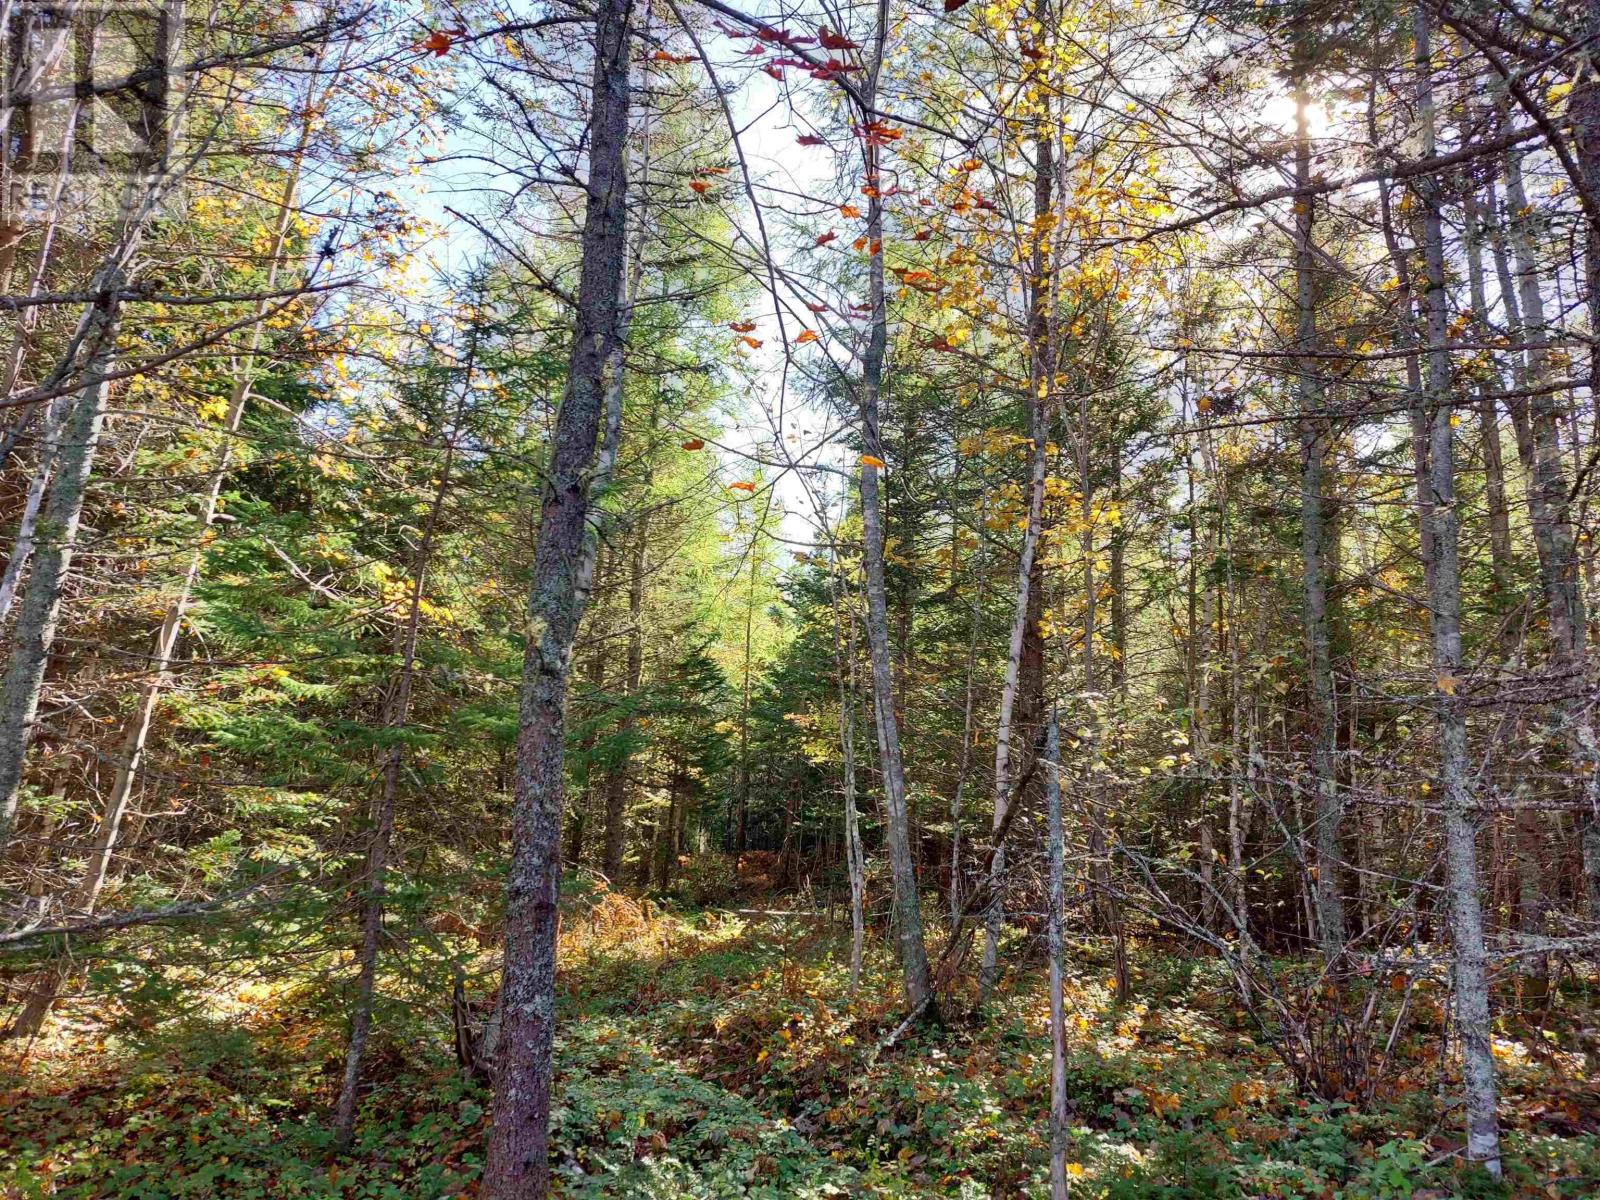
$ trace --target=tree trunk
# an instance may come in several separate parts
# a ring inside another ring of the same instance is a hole
[[[549,1192],[548,1136],[555,1015],[555,947],[563,802],[564,714],[571,655],[594,567],[589,529],[590,475],[607,395],[606,371],[620,340],[625,246],[626,151],[630,89],[630,0],[601,0],[595,12],[592,106],[589,130],[589,167],[576,316],[566,390],[557,419],[542,496],[531,589],[519,713],[520,726],[507,897],[503,1016],[495,1084],[495,1101],[482,1192],[485,1200],[542,1200]],[[601,453],[616,451],[615,438]]]
[[[12,632],[12,654],[0,692],[0,856],[4,855],[11,836],[45,671],[55,635],[106,406],[108,382],[120,329],[122,293],[156,202],[175,178],[165,150],[152,149],[170,145],[177,139],[167,137],[181,118],[181,104],[172,104],[171,89],[183,18],[183,0],[166,0],[163,19],[157,21],[153,52],[155,76],[140,96],[140,137],[146,148],[137,153],[122,186],[121,211],[126,214],[105,260],[90,286],[92,296],[78,333],[51,381],[63,384],[80,358],[84,364],[63,419],[54,475],[44,507],[44,520],[35,532],[34,568]],[[8,107],[0,121],[8,123],[13,109]]]
[[[893,879],[896,934],[904,978],[907,1008],[912,1013],[928,1012],[934,1005],[931,974],[924,941],[917,882],[912,855],[908,803],[895,705],[885,591],[884,524],[878,467],[867,461],[861,468],[860,491],[863,522],[863,559],[867,609],[866,624],[885,807],[885,839]],[[869,253],[869,304],[872,324],[863,359],[863,382],[860,405],[863,447],[867,456],[884,461],[879,418],[887,343],[887,315],[882,252],[883,202],[876,189],[868,199],[867,230]],[[879,2],[868,81],[862,93],[867,107],[874,105],[879,77],[885,63],[884,48],[888,33],[887,0]],[[865,176],[870,182],[879,179],[878,147],[869,139],[864,143]]]
[[[985,919],[985,937],[979,977],[980,1004],[988,1001],[998,974],[998,942],[1004,921],[1007,851],[1001,834],[1006,827],[1008,806],[1013,802],[1013,742],[1026,660],[1038,657],[1039,682],[1027,681],[1029,690],[1042,692],[1042,641],[1038,624],[1042,611],[1042,587],[1035,561],[1042,532],[1047,464],[1048,400],[1053,384],[1053,364],[1049,346],[1054,275],[1046,222],[1054,211],[1054,139],[1059,135],[1051,121],[1049,103],[1041,89],[1041,111],[1034,128],[1034,233],[1029,267],[1030,289],[1029,332],[1030,351],[1029,424],[1032,441],[1027,515],[1018,565],[1017,592],[1012,616],[997,725],[992,827],[997,838],[990,861],[989,896]],[[1039,639],[1038,654],[1029,656],[1030,637]],[[1036,13],[1047,16],[1044,0],[1037,0]],[[1014,756],[1020,760],[1031,746]]]
[[[629,601],[629,627],[626,666],[624,714],[617,733],[622,749],[607,779],[605,809],[605,835],[602,871],[614,886],[620,884],[626,843],[626,807],[631,781],[632,754],[629,745],[637,727],[637,708],[642,677],[643,651],[643,607],[648,521],[642,516],[636,528],[630,566]],[[644,871],[649,872],[647,853],[644,857]]]
[[[1306,194],[1295,201],[1296,324],[1297,378],[1302,466],[1301,491],[1301,558],[1305,634],[1312,709],[1312,788],[1314,801],[1315,893],[1318,935],[1324,959],[1330,968],[1341,961],[1346,945],[1346,920],[1340,881],[1339,837],[1344,805],[1338,790],[1335,759],[1337,726],[1329,628],[1327,558],[1326,464],[1330,439],[1322,382],[1314,354],[1317,348],[1316,299],[1313,241],[1313,199]],[[1296,110],[1295,167],[1297,188],[1311,185],[1311,155],[1306,112],[1309,101],[1302,67],[1293,87]]]
[[[385,725],[394,743],[387,752],[365,870],[367,888],[364,903],[356,995],[352,1011],[345,1066],[335,1113],[335,1145],[341,1152],[349,1149],[354,1136],[362,1064],[372,1025],[376,974],[381,946],[388,866],[403,757],[402,737],[408,725],[426,577],[430,568],[439,520],[449,487],[454,457],[456,432],[449,430],[445,456],[416,556],[401,650],[401,665]],[[471,367],[469,359],[463,391],[471,390]]]
[[[974,582],[974,592],[966,667],[962,735],[957,780],[951,804],[952,829],[949,898],[951,929],[955,929],[961,918],[963,904],[962,829],[965,791],[970,773],[974,734],[976,668],[982,624],[982,613],[987,575],[984,552],[987,540],[980,530],[980,542],[971,565]]]
[[[1423,176],[1417,187],[1423,206],[1423,232],[1426,281],[1427,383],[1430,422],[1429,475],[1433,513],[1435,566],[1430,598],[1430,626],[1440,747],[1439,775],[1443,793],[1449,922],[1454,955],[1455,1008],[1462,1047],[1467,1123],[1467,1157],[1498,1179],[1501,1169],[1485,943],[1475,840],[1476,803],[1472,793],[1465,710],[1458,692],[1461,682],[1460,577],[1448,339],[1449,316],[1440,202],[1436,177]],[[1435,154],[1434,118],[1428,16],[1419,4],[1413,14],[1417,69],[1416,100],[1424,160]]]
[[[1066,1070],[1064,992],[1063,910],[1065,899],[1065,873],[1063,835],[1060,734],[1054,708],[1047,717],[1045,761],[1049,857],[1049,910],[1047,918],[1047,949],[1049,961],[1049,1006],[1051,1029],[1051,1077],[1049,1135],[1051,1153],[1050,1180],[1052,1200],[1066,1200],[1071,1190],[1066,1169],[1070,1133]]]
[[[105,377],[112,368],[120,322],[119,292],[125,283],[120,270],[103,272],[97,289],[99,295],[88,317],[85,342],[89,349],[80,387],[62,428],[56,468],[37,535],[33,569],[12,634],[13,649],[8,669],[0,688],[0,855],[7,847],[17,811],[27,750],[32,738],[45,670],[59,620],[65,583],[71,567],[89,479],[102,427],[108,386]]]
[[[1503,383],[1496,369],[1492,384],[1484,388],[1478,404],[1479,427],[1484,467],[1485,501],[1488,519],[1492,569],[1497,602],[1502,606],[1509,604],[1514,568],[1506,481],[1497,404],[1490,392]],[[1475,333],[1479,340],[1487,341],[1494,336],[1489,320],[1480,239],[1481,214],[1478,208],[1476,190],[1470,187],[1464,192],[1464,251],[1469,282],[1469,295]]]
[[[830,577],[833,618],[833,649],[838,676],[839,726],[842,763],[841,787],[843,791],[845,847],[850,893],[850,911],[852,932],[849,989],[852,998],[858,992],[862,967],[865,926],[865,856],[861,838],[856,798],[855,709],[856,684],[855,677],[857,653],[854,608],[846,612],[840,602],[841,580],[836,556]],[[840,637],[840,623],[847,623],[848,635],[842,645]]]

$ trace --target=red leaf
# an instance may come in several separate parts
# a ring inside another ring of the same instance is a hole
[[[889,125],[881,120],[872,120],[861,126],[852,129],[855,136],[862,138],[872,145],[884,145],[899,140],[903,135],[903,130]]]
[[[681,443],[681,447],[686,451],[698,451],[703,449],[705,444],[703,440],[698,438],[691,438]]]
[[[951,13],[957,11],[966,4],[969,0],[944,0],[943,8],[946,13]]]
[[[763,72],[776,80],[781,81],[784,79],[784,74],[782,69],[776,66],[769,64],[763,68]]]
[[[436,56],[443,56],[449,51],[452,45],[452,41],[448,34],[442,31],[434,30],[422,43],[422,48],[430,51]]]
[[[801,135],[797,138],[797,144],[804,146],[825,146],[828,144],[821,136],[807,134]]]
[[[839,236],[836,231],[831,230],[816,239],[814,245],[819,247],[825,245],[834,240]]]
[[[815,314],[821,314],[828,312],[828,306],[824,304],[813,303],[807,302],[808,309]]]
[[[825,26],[819,29],[819,41],[824,49],[840,51],[860,49],[860,44],[847,38]]]

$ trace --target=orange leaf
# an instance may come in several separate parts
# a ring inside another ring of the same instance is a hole
[[[839,212],[842,217],[847,219],[861,217],[861,212],[856,206],[849,204],[843,204],[839,206]]]
[[[818,335],[813,331],[808,329],[801,332],[795,340],[795,344],[799,345],[818,341]]]
[[[738,340],[744,343],[752,349],[760,349],[764,343],[760,340],[747,336],[743,336]]]
[[[422,42],[422,48],[430,51],[436,56],[443,56],[450,50],[452,43],[450,36],[443,32],[435,30]]]
[[[740,490],[749,493],[753,493],[755,489],[755,484],[747,481],[739,481],[730,484],[729,488],[735,490]]]
[[[859,252],[867,247],[869,239],[864,235],[856,239],[852,244],[853,249]]]
[[[876,456],[868,454],[862,454],[858,460],[860,464],[882,470],[886,468],[886,463],[880,458]]]
[[[691,189],[697,194],[704,194],[709,190],[710,184],[703,180],[692,180],[689,185]]]
[[[705,444],[703,440],[698,438],[691,438],[681,443],[682,450],[691,451],[698,451],[703,449]]]
[[[744,334],[753,332],[756,327],[755,321],[737,321],[730,323],[729,328],[735,332]]]

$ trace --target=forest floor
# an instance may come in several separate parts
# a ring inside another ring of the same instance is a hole
[[[619,898],[564,934],[565,969],[555,1130],[561,1196],[603,1198],[895,1196],[1004,1197],[1045,1195],[1049,1049],[1042,969],[1014,968],[985,1022],[958,1015],[874,1053],[896,1021],[899,991],[890,960],[874,953],[858,998],[847,996],[847,934],[826,920],[710,912],[655,915]],[[69,1008],[54,1034],[0,1080],[0,1197],[443,1200],[474,1196],[487,1126],[487,1094],[458,1073],[438,1000],[384,1009],[356,1148],[348,1157],[332,1156],[327,1121],[340,1066],[343,1030],[325,980],[275,980],[222,993],[208,1010],[143,1031],[100,1007]],[[1509,1029],[1499,1042],[1509,1181],[1499,1188],[1459,1167],[1456,1117],[1441,1106],[1451,1067],[1427,1056],[1438,1027],[1410,1030],[1399,1046],[1400,1066],[1369,1111],[1308,1101],[1244,1019],[1224,981],[1200,958],[1143,953],[1134,960],[1135,1001],[1115,1007],[1103,967],[1077,969],[1068,983],[1068,1076],[1075,1116],[1071,1172],[1081,1197],[1593,1197],[1600,1193],[1600,1080],[1586,1076],[1582,1056],[1531,1046]]]

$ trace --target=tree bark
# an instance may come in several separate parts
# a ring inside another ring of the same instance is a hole
[[[1317,930],[1324,959],[1331,968],[1341,960],[1346,946],[1346,921],[1340,879],[1339,835],[1343,818],[1343,800],[1339,793],[1335,760],[1337,724],[1329,629],[1327,558],[1326,464],[1330,438],[1322,383],[1314,355],[1317,348],[1316,293],[1313,242],[1313,200],[1308,194],[1295,201],[1296,364],[1302,464],[1301,491],[1301,556],[1304,620],[1312,714],[1312,779],[1316,873],[1314,891],[1317,914]],[[1294,90],[1296,116],[1295,167],[1297,187],[1308,188],[1311,182],[1311,152],[1306,112],[1309,102],[1303,64],[1297,69]]]
[[[863,520],[863,560],[867,606],[866,624],[879,752],[885,799],[885,838],[893,880],[896,935],[904,979],[906,1004],[910,1013],[927,1013],[934,1005],[932,982],[923,934],[918,887],[912,855],[910,821],[895,703],[885,589],[884,522],[878,467],[866,461],[861,468],[860,489]],[[867,224],[871,329],[864,353],[860,410],[863,445],[866,456],[884,462],[880,425],[881,394],[887,346],[887,315],[882,252],[883,204],[876,188],[868,200]],[[869,109],[875,102],[879,77],[884,66],[889,17],[886,0],[879,0],[872,58],[863,97]],[[876,181],[879,176],[878,147],[868,138],[863,149],[866,179]]]
[[[557,419],[542,496],[529,607],[519,713],[519,735],[507,897],[503,1011],[492,1122],[482,1192],[486,1200],[542,1200],[549,1193],[548,1122],[551,1101],[555,1007],[555,948],[563,802],[564,716],[572,649],[592,578],[593,556],[589,546],[590,475],[607,395],[606,374],[621,335],[621,297],[626,254],[626,153],[630,89],[630,0],[601,0],[595,11],[592,105],[589,127],[589,167],[575,323],[566,389]]]
[[[1051,1082],[1049,1129],[1051,1154],[1050,1183],[1052,1200],[1068,1200],[1070,1185],[1066,1169],[1070,1132],[1066,1071],[1064,992],[1063,912],[1065,899],[1064,830],[1063,832],[1060,735],[1054,708],[1047,717],[1045,759],[1049,860],[1049,880],[1047,928],[1047,950],[1049,961],[1049,1006],[1051,1029]]]
[[[987,574],[984,553],[986,538],[980,529],[980,541],[971,566],[974,582],[974,592],[965,675],[965,693],[961,744],[956,785],[951,804],[952,829],[949,898],[951,929],[955,929],[960,921],[963,908],[962,837],[965,792],[969,779],[974,738],[976,667],[982,623],[982,614]]]
[[[454,458],[456,431],[451,428],[440,473],[416,555],[401,648],[401,664],[385,725],[393,743],[386,756],[365,867],[367,888],[364,900],[356,995],[352,1009],[345,1066],[335,1112],[335,1146],[342,1152],[348,1150],[354,1137],[362,1066],[372,1024],[376,976],[381,946],[388,866],[395,821],[395,808],[404,756],[402,737],[408,726],[421,620],[421,607],[440,517],[448,491]],[[470,390],[472,365],[469,358],[463,390]]]
[[[637,524],[630,560],[628,635],[625,684],[625,709],[617,734],[623,748],[607,779],[605,809],[605,832],[602,870],[614,886],[620,884],[626,845],[626,806],[631,783],[632,756],[629,746],[638,724],[637,707],[642,677],[643,653],[643,608],[648,526],[647,518],[642,516]],[[645,872],[648,873],[648,855],[645,855]]]
[[[1508,237],[1525,338],[1532,343],[1527,354],[1527,420],[1531,459],[1526,479],[1526,498],[1539,566],[1558,687],[1573,697],[1562,704],[1571,753],[1579,769],[1581,805],[1577,814],[1586,900],[1591,919],[1600,920],[1600,749],[1587,697],[1587,619],[1579,580],[1576,544],[1562,463],[1559,407],[1549,386],[1549,353],[1541,344],[1551,339],[1535,252],[1534,218],[1524,190],[1520,154],[1507,154],[1505,165],[1506,206],[1511,218]]]
[[[33,571],[18,611],[9,666],[0,689],[0,854],[4,854],[15,822],[28,746],[31,742],[46,666],[59,622],[65,582],[72,566],[88,483],[102,427],[108,386],[105,377],[112,368],[120,322],[119,293],[124,284],[121,270],[104,271],[99,282],[99,296],[88,316],[85,343],[88,348],[82,383],[62,427],[56,469],[37,534]]]
[[[1448,912],[1453,950],[1455,1005],[1462,1049],[1467,1123],[1467,1157],[1498,1179],[1501,1173],[1495,1074],[1492,1054],[1488,977],[1476,845],[1476,803],[1473,797],[1461,679],[1460,577],[1448,336],[1449,320],[1440,198],[1436,176],[1423,176],[1417,187],[1423,210],[1423,245],[1426,276],[1427,392],[1430,425],[1429,472],[1434,528],[1435,567],[1430,595],[1430,628],[1440,749],[1439,772],[1443,795]],[[1413,11],[1416,70],[1416,103],[1425,159],[1435,154],[1434,114],[1429,19],[1420,3]]]
[[[844,613],[840,600],[841,583],[836,560],[830,576],[833,617],[833,648],[838,677],[839,725],[842,765],[841,787],[843,795],[846,862],[850,889],[851,945],[849,992],[853,998],[859,990],[865,935],[865,855],[861,837],[856,797],[855,710],[857,652],[854,609]],[[848,635],[842,645],[839,633],[841,623],[847,623]]]
[[[997,724],[992,827],[997,839],[991,855],[984,944],[979,977],[980,1005],[989,998],[998,975],[998,946],[1005,910],[1007,847],[1000,835],[1007,826],[1007,809],[1013,801],[1013,739],[1030,634],[1038,640],[1042,593],[1035,562],[1041,537],[1047,464],[1048,399],[1053,389],[1053,363],[1050,351],[1050,319],[1054,274],[1046,223],[1054,211],[1054,140],[1058,134],[1052,123],[1046,90],[1040,89],[1041,111],[1033,130],[1035,144],[1032,248],[1028,267],[1031,284],[1028,334],[1030,346],[1029,423],[1032,439],[1026,524],[1019,556],[1017,582]],[[1038,652],[1040,679],[1029,687],[1042,692],[1042,639]],[[1048,15],[1044,0],[1037,0],[1036,19]]]

